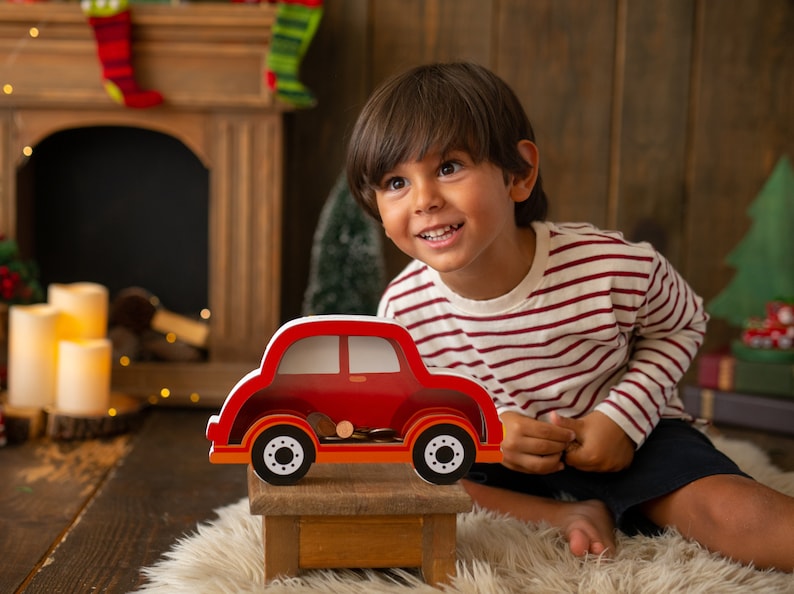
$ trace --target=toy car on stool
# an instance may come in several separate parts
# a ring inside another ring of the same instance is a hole
[[[448,369],[426,368],[408,331],[396,322],[370,315],[324,315],[296,319],[279,328],[267,346],[259,369],[250,372],[237,383],[226,398],[219,414],[210,417],[205,436],[211,441],[210,462],[251,464],[255,473],[264,481],[276,485],[292,485],[305,475],[313,463],[411,463],[420,477],[433,484],[451,484],[464,476],[474,462],[499,462],[502,458],[500,447],[504,432],[491,397],[483,385],[472,378]]]

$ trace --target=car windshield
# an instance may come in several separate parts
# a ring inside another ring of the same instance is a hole
[[[311,336],[298,341],[289,347],[283,356],[278,368],[278,373],[291,375],[298,374],[340,374],[339,349],[339,338],[335,336]]]

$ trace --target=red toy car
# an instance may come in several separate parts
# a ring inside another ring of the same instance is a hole
[[[396,322],[371,316],[347,316],[316,316],[297,319],[282,326],[268,343],[260,368],[245,375],[228,394],[219,414],[210,417],[205,434],[212,443],[208,457],[212,463],[250,463],[260,479],[275,485],[293,484],[305,475],[313,463],[391,462],[412,463],[419,476],[433,484],[451,484],[464,476],[473,462],[500,462],[503,429],[491,397],[481,383],[454,371],[426,368],[408,331]]]
[[[748,319],[742,334],[742,342],[751,348],[772,349],[791,349],[794,344],[794,304],[779,299],[766,304],[766,315],[765,319],[757,318]]]

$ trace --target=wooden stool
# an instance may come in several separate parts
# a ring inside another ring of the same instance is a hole
[[[249,465],[248,478],[250,510],[252,515],[263,515],[264,571],[266,582],[278,576],[296,576],[300,569],[339,568],[355,568],[420,567],[425,581],[434,586],[446,582],[456,574],[456,513],[472,510],[472,501],[459,483],[441,486],[428,484],[418,477],[409,464],[315,464],[298,484],[289,486],[274,486],[260,480]]]

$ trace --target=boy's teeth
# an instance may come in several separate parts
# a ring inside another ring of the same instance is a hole
[[[432,230],[422,233],[422,237],[426,239],[432,240],[436,240],[446,236],[454,230],[455,230],[459,227],[456,225],[448,225],[444,227]]]

